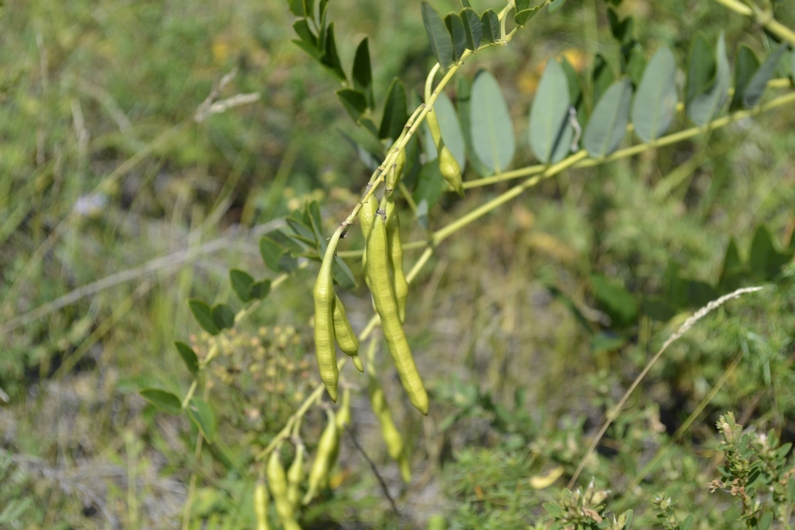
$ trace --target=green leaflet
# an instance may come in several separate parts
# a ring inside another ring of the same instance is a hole
[[[176,341],[174,344],[179,354],[189,371],[194,375],[198,372],[199,367],[197,355],[190,346],[183,342]]]
[[[212,310],[208,304],[201,300],[195,299],[191,299],[189,302],[189,306],[193,315],[201,327],[210,334],[215,335],[219,334],[221,330],[216,324],[212,314]]]
[[[638,87],[632,106],[632,120],[635,132],[642,141],[647,143],[655,140],[664,134],[668,129],[676,113],[677,95],[675,81],[676,67],[674,55],[669,48],[665,47],[658,50],[648,64]]]
[[[773,76],[780,61],[783,55],[787,50],[787,44],[783,43],[773,52],[766,59],[753,75],[745,88],[743,96],[743,105],[747,108],[751,108],[757,105],[765,91],[767,83]]]
[[[215,437],[217,429],[216,419],[212,409],[208,403],[197,397],[193,397],[188,406],[188,413],[190,418],[197,426],[207,442],[211,444]]]
[[[229,306],[225,304],[217,304],[212,309],[212,317],[214,322],[219,329],[230,329],[234,327],[235,321],[235,314]]]
[[[163,390],[152,388],[141,389],[139,393],[144,399],[159,409],[170,414],[180,414],[182,409],[181,406],[181,402],[177,396],[169,392]]]
[[[602,97],[594,110],[583,137],[583,144],[593,158],[599,158],[609,155],[617,148],[626,133],[626,127],[629,119],[630,105],[632,97],[632,84],[628,78],[623,78],[612,85]]]
[[[466,47],[471,50],[476,50],[479,48],[483,34],[483,27],[480,19],[471,7],[467,7],[461,11],[460,15],[463,25],[466,41]]]
[[[406,92],[402,83],[398,78],[394,78],[388,90],[382,119],[379,130],[379,137],[382,139],[390,139],[395,140],[399,137],[408,118]]]
[[[254,283],[254,279],[247,272],[237,269],[230,269],[229,273],[230,277],[230,282],[233,289],[242,302],[247,302],[251,299],[249,290],[252,283]]]
[[[444,20],[446,26],[452,38],[453,48],[453,61],[456,62],[460,60],[467,47],[467,38],[463,22],[460,16],[455,13],[449,13]]]
[[[367,108],[374,108],[374,98],[372,82],[372,72],[368,40],[366,36],[360,43],[356,50],[352,71],[352,79],[354,88],[365,96],[366,104]]]
[[[434,8],[428,2],[422,1],[422,16],[425,28],[434,54],[442,69],[445,70],[452,65],[454,52],[453,43],[450,35],[444,22]]]
[[[530,112],[529,141],[536,158],[543,163],[554,163],[564,158],[569,151],[573,132],[569,122],[569,111],[570,101],[566,75],[563,69],[554,59],[549,59],[538,87]]]
[[[699,35],[694,41],[688,66],[685,105],[687,115],[696,125],[704,126],[716,116],[725,99],[729,85],[730,79],[729,65],[726,53],[725,39],[722,33],[718,40],[717,48],[715,52],[703,36]]]
[[[483,34],[482,41],[486,44],[497,42],[501,39],[501,34],[499,17],[493,10],[489,9],[484,12],[481,17],[482,30]]]
[[[736,58],[735,69],[734,93],[730,105],[730,111],[735,111],[743,108],[743,98],[749,82],[759,67],[759,62],[754,53],[747,45],[741,44]]]
[[[510,165],[515,153],[515,138],[508,108],[499,85],[493,75],[487,71],[481,70],[476,76],[472,86],[471,99],[471,114],[470,118],[473,147],[476,155],[484,164],[496,173],[501,173]]]

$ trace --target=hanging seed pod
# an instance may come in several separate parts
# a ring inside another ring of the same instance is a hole
[[[392,282],[398,309],[399,318],[401,323],[405,323],[406,312],[406,308],[409,286],[403,267],[403,250],[400,238],[400,229],[399,216],[396,210],[393,198],[389,196],[386,209],[386,229],[389,263],[392,273]]]
[[[292,463],[287,473],[287,498],[295,510],[299,504],[301,499],[300,494],[300,487],[304,480],[305,476],[304,463],[305,449],[302,443],[296,447],[296,454]]]
[[[288,496],[288,486],[286,474],[282,465],[278,446],[271,454],[269,458],[266,470],[269,488],[273,497],[277,514],[285,530],[294,530],[300,528],[297,522],[294,518],[294,507]]]
[[[315,312],[314,327],[315,351],[320,377],[324,384],[331,399],[336,402],[337,396],[337,384],[339,375],[334,344],[334,303],[335,295],[333,286],[332,267],[336,248],[341,234],[341,230],[337,230],[330,240],[321,265],[313,291]]]
[[[373,339],[368,354],[368,393],[372,409],[380,425],[382,437],[386,446],[389,456],[399,464],[402,477],[407,484],[411,482],[411,472],[406,449],[402,436],[396,426],[384,393],[376,372],[374,358],[375,343]]]
[[[323,482],[327,477],[331,469],[330,461],[333,454],[337,449],[339,442],[339,435],[334,413],[331,409],[327,409],[327,424],[322,434],[318,444],[316,455],[310,470],[308,482],[308,489],[302,501],[305,506],[315,497]]]
[[[464,193],[461,168],[450,150],[446,146],[442,138],[441,132],[436,115],[434,111],[430,111],[427,115],[426,120],[428,124],[431,135],[437,150],[438,160],[440,172],[450,188],[463,197]]]
[[[336,341],[341,350],[347,355],[351,357],[354,365],[360,372],[364,371],[361,359],[358,354],[359,344],[358,338],[353,331],[350,323],[347,317],[344,306],[338,297],[335,294],[334,299],[333,317],[334,329]]]
[[[421,378],[418,372],[400,320],[389,270],[385,221],[377,215],[367,243],[368,253],[368,262],[366,271],[370,287],[390,353],[402,383],[412,404],[425,415],[428,411],[428,397]]]

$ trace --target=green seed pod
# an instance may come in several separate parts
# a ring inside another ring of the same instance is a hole
[[[333,402],[337,400],[337,384],[339,375],[334,344],[334,303],[335,295],[333,287],[332,268],[336,248],[342,231],[337,229],[329,242],[313,291],[315,311],[314,334],[316,355],[320,376]]]
[[[374,195],[370,195],[367,201],[363,202],[358,215],[359,220],[362,230],[363,235],[366,241],[369,236],[378,208],[378,202]],[[366,270],[366,248],[365,248],[362,255],[362,270]],[[366,275],[365,276],[365,282],[368,282]]]
[[[316,455],[310,470],[308,482],[308,490],[302,501],[304,505],[308,504],[316,495],[318,490],[323,482],[327,477],[331,469],[330,460],[334,452],[338,450],[339,439],[339,435],[334,413],[331,409],[327,409],[327,424],[322,434],[318,444]]]
[[[278,446],[271,454],[269,458],[266,471],[269,487],[274,500],[275,507],[280,521],[285,529],[294,529],[299,527],[294,518],[294,508],[293,504],[288,497],[288,486],[286,474],[281,462]]]
[[[434,144],[436,145],[440,172],[444,179],[453,190],[461,196],[464,195],[462,176],[462,172],[460,166],[451,152],[445,145],[441,135],[441,132],[435,112],[431,111],[427,114],[426,120],[428,124]]]
[[[392,282],[398,309],[399,318],[401,323],[405,323],[407,298],[408,297],[409,285],[403,269],[403,250],[400,238],[400,231],[399,216],[396,210],[393,197],[389,196],[386,209],[386,230],[388,250],[389,264],[392,271]]]
[[[270,530],[268,519],[268,507],[269,501],[267,488],[264,483],[261,481],[256,484],[254,495],[254,506],[257,522],[257,530]]]
[[[428,396],[414,362],[410,348],[400,321],[389,269],[385,220],[377,215],[367,243],[368,253],[368,261],[366,272],[377,311],[379,315],[389,351],[404,387],[412,404],[425,415],[428,411]]]
[[[359,371],[363,373],[363,367],[362,362],[358,355],[359,343],[358,339],[351,326],[346,314],[344,306],[338,297],[335,294],[334,299],[333,318],[335,338],[341,350],[347,355],[351,357],[354,364]]]
[[[402,437],[395,424],[382,387],[376,373],[374,359],[375,341],[372,341],[368,357],[368,393],[373,411],[380,425],[382,434],[389,456],[399,464],[402,477],[407,484],[411,482],[411,472],[407,455],[407,450]]]
[[[464,193],[461,168],[452,153],[446,146],[442,145],[441,149],[438,152],[438,158],[440,171],[443,177],[450,187],[462,197]]]
[[[408,455],[407,447],[404,447],[404,452],[399,456],[398,463],[399,467],[403,481],[407,484],[411,483],[412,474],[411,473],[411,466],[410,461]]]
[[[382,434],[388,453],[392,459],[397,461],[403,452],[404,444],[402,437],[395,424],[389,407],[385,399],[384,393],[379,381],[375,375],[371,374],[368,381],[368,393],[373,411],[380,424]]]
[[[350,389],[346,388],[343,392],[342,400],[336,414],[336,418],[335,420],[337,427],[338,441],[341,437],[345,428],[349,425],[351,420],[350,403]],[[339,454],[340,445],[338,442],[329,456],[328,461],[328,466],[330,472],[333,469],[337,461]],[[330,475],[328,473],[321,483],[323,487],[327,486]]]
[[[292,463],[287,473],[287,499],[294,508],[298,506],[301,500],[300,493],[300,487],[303,482],[305,477],[304,462],[304,456],[305,450],[303,444],[296,446],[296,454]]]
[[[338,430],[340,433],[349,425],[351,421],[350,398],[350,388],[344,388],[342,398],[336,417],[336,422]]]

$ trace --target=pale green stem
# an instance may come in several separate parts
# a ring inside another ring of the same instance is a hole
[[[497,197],[475,209],[452,223],[434,233],[433,240],[436,245],[463,227],[474,221],[512,199],[519,195],[527,189],[535,185],[542,180],[549,178],[561,172],[587,157],[587,153],[584,149],[558,163],[548,167],[542,174],[532,177],[526,181],[508,190]]]
[[[719,4],[739,14],[753,18],[758,23],[777,36],[795,46],[795,32],[774,19],[772,12],[766,10],[764,11],[756,7],[753,8],[737,0],[714,0]]]

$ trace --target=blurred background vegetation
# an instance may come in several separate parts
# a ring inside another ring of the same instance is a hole
[[[200,353],[203,339],[187,308],[188,297],[232,303],[227,269],[238,266],[267,276],[257,248],[258,237],[278,226],[281,217],[312,199],[319,200],[329,227],[353,206],[369,175],[345,136],[362,137],[333,95],[336,84],[294,44],[287,3],[279,0],[61,1],[5,2],[0,8],[4,39],[0,57],[0,477],[0,528],[167,528],[181,525],[190,477],[199,477],[190,515],[191,527],[251,528],[251,456],[280,426],[317,380],[310,341],[312,271],[291,277],[229,340],[207,388],[219,410],[219,441],[195,453],[196,428],[185,418],[160,414],[136,393],[140,388],[156,386],[183,395],[189,381],[171,341],[190,340]],[[711,507],[730,505],[730,495],[706,492],[714,477],[718,415],[734,409],[741,423],[775,429],[785,442],[795,439],[793,242],[795,193],[793,110],[786,107],[688,141],[597,168],[573,170],[536,188],[440,246],[412,288],[407,329],[419,366],[432,391],[433,411],[426,420],[410,412],[393,377],[385,381],[399,423],[413,445],[415,482],[402,488],[397,467],[387,459],[364,391],[355,394],[353,430],[381,472],[402,513],[393,514],[364,458],[347,438],[328,494],[305,513],[305,528],[419,527],[437,513],[457,527],[523,528],[543,515],[541,503],[558,498],[564,479],[541,489],[528,480],[560,467],[573,472],[594,429],[658,346],[691,312],[717,294],[729,241],[735,239],[747,272],[740,283],[768,285],[764,294],[747,296],[709,317],[673,347],[652,372],[588,465],[584,478],[613,491],[618,508],[654,512],[649,499],[668,493],[681,513],[698,513],[703,529],[737,519]],[[543,13],[507,47],[490,49],[462,70],[466,77],[487,66],[499,80],[513,116],[520,149],[514,167],[532,162],[524,127],[545,60],[563,54],[585,76],[598,52],[619,72],[619,46],[611,39],[604,1],[569,2],[555,15]],[[432,62],[418,2],[331,1],[343,65],[349,65],[360,38],[369,34],[377,98],[396,75],[417,92]],[[741,42],[765,57],[771,45],[755,25],[711,2],[624,0],[619,12],[635,17],[635,34],[649,57],[660,45],[671,46],[681,70],[697,30],[712,40],[724,29],[731,57]],[[430,215],[433,226],[453,220],[508,186],[470,190],[464,199],[445,197]],[[195,121],[196,112],[223,76],[235,72],[218,97],[257,93],[259,100]],[[370,298],[362,286],[344,299],[356,330],[370,317]],[[684,435],[674,435],[724,373],[727,381]],[[320,411],[307,423],[306,443],[314,443],[323,420]],[[792,28],[795,10],[784,1],[776,17]],[[416,223],[405,223],[406,239],[424,237]],[[460,7],[457,1],[434,1],[440,13]],[[640,472],[663,446],[668,453],[653,467]],[[752,245],[772,258],[754,261]],[[502,6],[485,0],[477,8]]]

